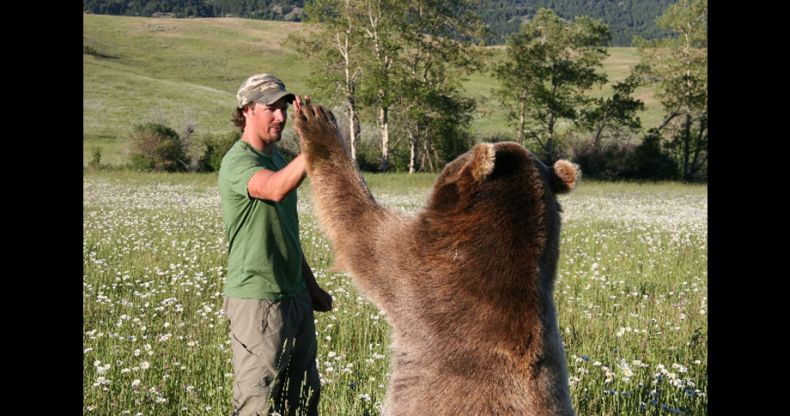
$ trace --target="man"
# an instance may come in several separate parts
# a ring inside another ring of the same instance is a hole
[[[224,289],[224,311],[230,322],[234,375],[233,401],[234,415],[268,414],[270,405],[280,414],[293,414],[297,411],[316,416],[320,390],[320,382],[315,360],[317,348],[313,311],[329,311],[332,307],[332,297],[318,286],[311,269],[304,258],[300,243],[296,189],[306,176],[305,157],[300,153],[288,164],[276,147],[286,123],[288,104],[295,101],[296,110],[300,112],[301,100],[286,90],[282,81],[269,74],[258,74],[248,78],[239,88],[233,122],[242,132],[241,139],[231,147],[222,159],[218,181],[223,215],[229,246],[228,271]]]

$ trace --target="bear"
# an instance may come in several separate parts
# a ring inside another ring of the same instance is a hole
[[[573,190],[580,178],[579,166],[560,159],[549,168],[524,147],[514,142],[480,143],[445,166],[435,181],[427,205],[411,216],[378,204],[348,154],[333,114],[322,106],[305,103],[292,116],[311,182],[311,195],[319,222],[330,240],[335,256],[335,268],[349,273],[359,292],[384,312],[391,329],[390,374],[383,409],[384,415],[573,415],[564,348],[560,338],[553,290],[559,253],[560,207],[555,196]]]

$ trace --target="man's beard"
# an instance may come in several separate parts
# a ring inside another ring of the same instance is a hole
[[[281,140],[283,131],[284,131],[284,125],[280,127],[282,128],[276,129],[275,127],[277,126],[272,126],[267,133],[268,133],[269,142],[272,143],[276,142]],[[274,132],[271,131],[274,130]]]

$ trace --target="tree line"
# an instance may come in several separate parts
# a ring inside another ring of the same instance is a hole
[[[188,17],[237,17],[270,20],[302,21],[303,0],[159,0],[84,0],[83,11],[98,14],[120,15],[153,17],[157,16]]]
[[[632,0],[591,2],[587,0],[479,0],[470,4],[490,30],[483,40],[488,44],[504,44],[506,37],[518,31],[521,23],[532,18],[540,8],[552,8],[562,19],[571,20],[577,16],[588,16],[604,21],[610,28],[610,46],[630,46],[634,35],[647,39],[654,39],[667,34],[654,23],[656,19],[674,0]],[[143,16],[149,17],[161,15],[176,17],[224,17],[229,16],[247,18],[273,20],[302,21],[310,16],[304,9],[306,1],[302,0],[85,0],[83,8],[85,12],[100,14]]]
[[[339,119],[352,157],[366,170],[436,171],[449,161],[466,151],[475,140],[468,131],[477,102],[461,94],[460,78],[478,71],[490,71],[498,82],[496,98],[505,107],[513,135],[484,138],[488,141],[511,140],[522,143],[549,164],[561,157],[576,159],[591,176],[694,180],[705,177],[707,156],[707,0],[682,0],[668,7],[656,24],[671,35],[652,41],[637,36],[641,61],[624,80],[613,84],[610,96],[592,97],[590,91],[609,82],[602,68],[611,34],[607,24],[584,15],[568,21],[550,9],[542,8],[507,39],[504,59],[492,60],[490,50],[478,45],[487,31],[471,0],[448,2],[433,0],[317,0],[306,5],[309,22],[318,23],[318,33],[290,36],[292,41],[313,70],[308,83],[312,91],[344,113]],[[667,115],[659,127],[649,130],[638,145],[629,139],[642,130],[638,113],[645,104],[632,95],[639,85],[652,85]],[[361,146],[362,126],[370,126],[374,145]]]
[[[479,13],[491,30],[486,42],[493,44],[502,44],[508,36],[519,31],[521,23],[534,17],[540,8],[547,8],[552,10],[563,19],[570,20],[577,16],[587,16],[598,19],[607,24],[610,30],[609,46],[631,46],[633,36],[638,35],[646,39],[654,39],[667,34],[655,24],[656,18],[671,4],[677,0],[648,0],[599,1],[577,0],[489,0],[480,2]]]

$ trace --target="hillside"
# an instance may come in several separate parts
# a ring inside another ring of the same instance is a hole
[[[190,124],[197,134],[230,132],[233,128],[229,120],[234,104],[234,94],[240,82],[252,73],[275,72],[293,92],[310,95],[305,86],[309,71],[290,46],[282,44],[289,33],[308,30],[312,26],[301,23],[232,18],[198,18],[190,19],[133,17],[83,14],[83,89],[84,161],[88,160],[95,146],[102,146],[102,162],[115,164],[124,162],[124,144],[134,124],[146,121],[163,121],[179,131]],[[472,134],[478,137],[508,130],[502,110],[491,93],[496,84],[491,74],[475,74],[463,83],[469,95],[483,100],[478,106],[478,116],[472,125]],[[611,48],[609,57],[604,63],[611,82],[623,79],[631,66],[639,61],[634,48]],[[644,88],[636,91],[649,107],[641,116],[645,126],[655,126],[660,120],[661,112],[650,91]],[[500,52],[502,47],[492,47]]]

